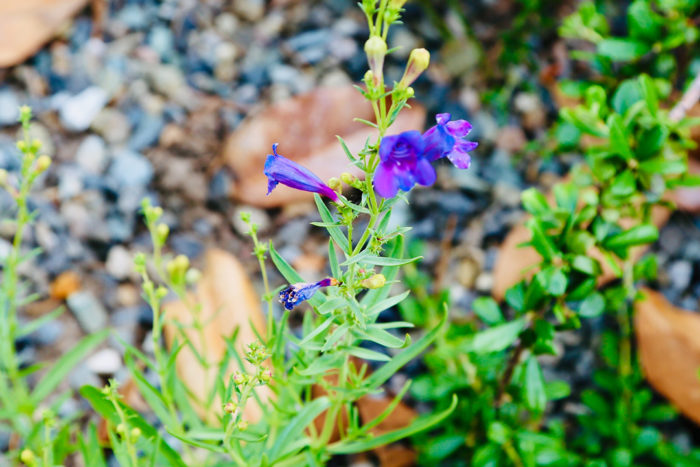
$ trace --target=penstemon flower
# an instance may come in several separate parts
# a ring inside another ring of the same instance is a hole
[[[338,280],[334,278],[326,278],[314,283],[300,283],[292,284],[279,293],[279,301],[284,305],[286,309],[291,310],[300,303],[309,299],[322,287],[334,286],[339,284]]]
[[[466,169],[469,167],[471,159],[468,153],[478,146],[478,142],[467,141],[463,139],[471,130],[472,125],[465,120],[450,121],[451,117],[449,113],[441,113],[436,116],[437,124],[425,132],[423,136],[425,144],[425,155],[431,162],[443,157],[447,157],[457,168]]]
[[[300,190],[317,193],[325,196],[334,201],[338,201],[338,195],[316,175],[304,167],[292,161],[281,155],[277,154],[278,142],[272,145],[273,150],[273,154],[268,155],[264,167],[264,173],[268,178],[268,196],[278,183]]]
[[[382,139],[379,150],[380,162],[374,175],[374,186],[377,193],[385,198],[393,198],[397,193],[399,188],[407,192],[417,183],[426,186],[432,185],[436,178],[436,173],[429,161],[424,155],[424,139],[418,131],[407,131],[397,135],[387,136]]]

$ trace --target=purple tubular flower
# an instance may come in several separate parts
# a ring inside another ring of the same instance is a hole
[[[437,124],[425,132],[423,136],[425,143],[425,155],[431,162],[446,156],[457,168],[466,169],[469,167],[471,159],[468,152],[476,148],[479,143],[463,140],[463,139],[470,131],[472,127],[470,123],[465,120],[450,121],[450,113],[443,113],[436,116]]]
[[[338,201],[338,195],[319,178],[309,170],[298,164],[277,153],[278,142],[272,145],[273,150],[273,154],[268,155],[264,167],[264,173],[268,178],[268,196],[278,183],[300,190],[317,193],[325,196],[334,201]]]
[[[279,293],[279,301],[284,305],[287,310],[291,310],[298,304],[311,298],[321,287],[325,287],[338,285],[339,281],[334,278],[326,278],[314,283],[298,283],[290,285]]]
[[[382,139],[379,150],[380,162],[374,174],[374,185],[378,194],[385,198],[391,198],[395,196],[399,188],[404,191],[409,191],[416,183],[426,186],[433,184],[436,178],[436,173],[430,162],[424,155],[424,139],[418,131],[407,131],[396,135],[388,136]]]

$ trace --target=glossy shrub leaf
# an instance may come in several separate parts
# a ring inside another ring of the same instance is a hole
[[[597,44],[597,53],[600,55],[615,61],[633,61],[640,58],[649,51],[649,46],[642,42],[631,39],[609,37],[604,39]]]
[[[525,396],[528,408],[537,412],[543,412],[546,407],[547,398],[545,390],[545,386],[541,369],[539,363],[534,355],[531,355],[525,363],[525,369],[524,373],[525,377]]]
[[[623,123],[622,118],[619,114],[613,114],[607,119],[607,124],[610,129],[610,146],[612,151],[627,160],[631,159],[633,156],[630,146],[628,135]]]
[[[603,243],[606,248],[613,249],[624,248],[632,246],[651,243],[657,240],[659,235],[657,227],[651,224],[641,224],[625,231],[608,237]]]
[[[564,294],[568,285],[568,278],[565,272],[559,267],[550,266],[539,272],[536,277],[542,287],[548,294],[556,297]]]
[[[598,292],[593,292],[584,299],[581,303],[579,310],[579,316],[586,318],[591,318],[596,317],[602,314],[605,309],[605,300],[603,296]]]
[[[494,325],[504,322],[504,317],[496,301],[490,297],[479,297],[472,302],[472,308],[475,314],[485,323],[489,325]]]
[[[642,92],[638,81],[634,79],[630,79],[622,82],[617,88],[612,99],[612,106],[616,113],[624,116],[628,109],[632,107],[634,104],[642,99]]]
[[[600,275],[602,271],[599,262],[595,259],[591,257],[583,255],[576,255],[571,262],[571,265],[573,269],[588,275],[595,276]]]
[[[505,349],[512,345],[517,339],[520,333],[525,328],[525,319],[522,318],[503,324],[498,325],[476,333],[468,347],[469,350],[475,353],[484,353],[497,352]]]

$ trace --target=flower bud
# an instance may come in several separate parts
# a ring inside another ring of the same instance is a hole
[[[328,186],[333,190],[337,192],[339,192],[342,188],[341,184],[341,180],[336,177],[333,177],[328,180]]]
[[[343,172],[341,175],[341,180],[348,185],[352,186],[356,183],[357,179],[357,177],[347,172]]]
[[[141,436],[142,432],[140,428],[136,427],[135,427],[133,428],[132,428],[130,433],[132,440],[138,439]]]
[[[156,230],[156,234],[160,242],[163,243],[165,242],[169,234],[169,228],[167,224],[161,223],[157,225]]]
[[[224,405],[224,411],[227,413],[231,414],[235,412],[237,408],[237,404],[233,402],[229,402]]]
[[[20,456],[20,460],[25,464],[30,465],[34,465],[36,457],[35,456],[33,452],[29,449],[25,449],[21,452]]]
[[[19,120],[24,123],[25,122],[29,122],[30,119],[31,121],[32,115],[32,111],[30,107],[26,105],[24,105],[19,108]]]
[[[174,259],[176,266],[178,270],[184,272],[188,269],[190,264],[189,259],[187,256],[181,254],[181,255],[176,256],[176,258]]]
[[[387,50],[386,42],[380,36],[371,36],[365,43],[364,49],[367,56],[370,69],[373,73],[372,80],[375,86],[379,86],[383,80],[383,68],[384,60]]]
[[[261,375],[260,379],[264,382],[268,382],[271,380],[272,376],[272,372],[270,369],[266,369]]]
[[[233,377],[233,380],[235,384],[239,385],[244,383],[245,381],[245,377],[242,373],[238,372],[236,372]]]
[[[389,0],[388,8],[393,10],[397,10],[403,7],[407,0]]]
[[[16,146],[21,152],[25,152],[27,148],[25,141],[21,140],[19,141],[17,141]]]
[[[185,278],[186,283],[191,284],[195,284],[200,280],[202,275],[200,271],[198,269],[192,268],[187,271]]]
[[[416,80],[421,73],[427,69],[430,59],[430,54],[425,48],[418,48],[411,51],[404,75],[399,83],[399,88],[407,88]]]
[[[168,289],[162,286],[159,286],[156,290],[156,297],[160,300],[166,297],[168,293]]]
[[[34,138],[31,142],[30,150],[31,148],[32,152],[36,152],[35,153],[42,147],[42,142],[38,139]]]
[[[121,435],[122,435],[125,433],[126,429],[125,425],[123,423],[119,423],[116,428],[116,432]]]
[[[362,281],[361,284],[369,289],[378,289],[382,287],[386,284],[386,277],[382,274],[376,274]]]
[[[49,156],[45,155],[41,155],[37,160],[36,165],[36,172],[41,173],[48,169],[51,164],[51,160]]]
[[[246,421],[240,421],[237,426],[237,428],[241,431],[245,431],[248,427],[248,422]]]

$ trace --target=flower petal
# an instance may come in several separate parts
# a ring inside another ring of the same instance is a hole
[[[422,158],[417,162],[415,171],[414,171],[416,182],[424,186],[429,186],[435,183],[436,179],[436,174],[435,170],[427,159]]]
[[[395,196],[398,191],[398,181],[395,177],[392,168],[393,164],[389,163],[381,162],[376,169],[374,176],[374,186],[377,193],[384,198],[391,198]]]
[[[472,125],[468,121],[464,120],[457,120],[451,121],[446,123],[447,130],[450,134],[456,138],[461,138],[466,136],[472,129]]]

